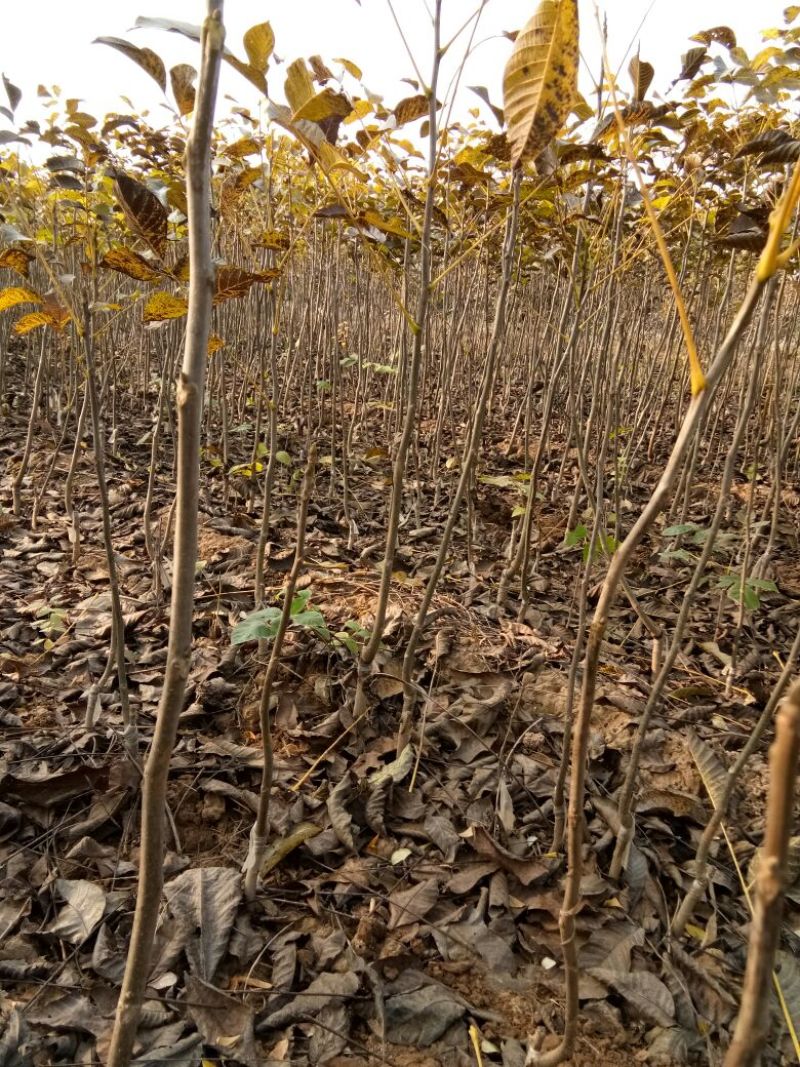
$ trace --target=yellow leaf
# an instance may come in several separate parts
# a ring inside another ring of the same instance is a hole
[[[258,154],[260,151],[260,145],[258,141],[251,137],[244,137],[226,146],[224,150],[225,154],[234,158],[241,159],[248,155]]]
[[[393,217],[385,220],[379,213],[371,209],[367,209],[358,215],[358,220],[363,224],[369,225],[383,232],[395,235],[403,238],[407,238],[412,236],[403,224],[401,220]]]
[[[180,318],[187,313],[188,307],[186,300],[165,291],[161,291],[151,295],[145,303],[143,311],[143,322],[149,322]]]
[[[354,102],[352,110],[345,119],[345,123],[348,124],[365,119],[368,115],[372,114],[374,110],[374,106],[371,101],[364,99],[359,99]]]
[[[35,257],[30,253],[20,248],[9,248],[0,253],[0,268],[6,268],[14,271],[22,276],[27,278],[29,274],[29,263]]]
[[[49,324],[49,318],[44,312],[33,312],[23,316],[14,324],[13,329],[15,334],[22,336],[34,329]]]
[[[226,343],[222,338],[215,334],[214,334],[209,337],[207,349],[209,357],[222,348]]]
[[[276,230],[270,230],[264,232],[256,242],[263,247],[269,249],[282,251],[288,249],[290,245],[290,240],[288,235]]]
[[[578,17],[577,0],[541,0],[536,12],[517,37],[504,72],[504,111],[507,123],[512,166],[518,165],[522,160],[539,155],[556,135],[569,114],[576,91],[578,64]]]
[[[692,937],[701,942],[703,941],[706,935],[706,931],[702,928],[692,923],[687,923],[685,930]]]
[[[180,115],[184,116],[193,111],[195,100],[195,90],[194,85],[197,75],[195,68],[188,64],[178,64],[169,70],[172,91],[176,101]]]
[[[310,121],[321,122],[328,118],[335,117],[343,118],[350,114],[351,108],[351,103],[345,95],[330,88],[325,88],[310,99],[293,115],[294,119],[305,119]]]
[[[269,22],[265,22],[253,26],[244,33],[243,42],[250,66],[261,74],[265,74],[269,57],[273,51],[275,40],[274,33]]]
[[[288,854],[306,841],[320,833],[320,828],[314,824],[305,822],[298,825],[286,836],[272,842],[262,863],[260,873],[262,877],[277,866]]]
[[[287,69],[287,75],[284,88],[287,100],[294,114],[298,113],[308,101],[312,99],[314,95],[313,83],[309,72],[304,60],[301,58],[294,61]]]
[[[108,251],[100,261],[100,265],[141,281],[147,282],[156,279],[161,272],[153,267],[145,258],[128,248],[120,247]]]
[[[22,303],[27,303],[42,304],[42,297],[32,290],[25,287],[10,287],[0,291],[0,311],[6,310]]]
[[[353,62],[345,58],[340,57],[335,59],[335,62],[340,63],[349,74],[357,80],[361,80],[362,76],[362,70]]]

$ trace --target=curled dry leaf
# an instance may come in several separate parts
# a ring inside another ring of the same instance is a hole
[[[329,795],[327,802],[327,808],[333,829],[339,841],[349,850],[355,851],[355,844],[352,831],[352,817],[345,807],[345,803],[351,792],[351,777],[348,770]]]
[[[320,828],[312,823],[304,822],[297,826],[291,833],[277,840],[271,844],[263,861],[260,872],[262,877],[276,866],[288,855],[302,844],[320,833]]]
[[[698,41],[707,47],[713,43],[717,43],[722,45],[729,50],[736,47],[737,41],[734,31],[730,27],[722,25],[698,32],[689,39]]]
[[[365,820],[372,831],[378,836],[385,837],[387,833],[385,822],[385,810],[392,786],[392,781],[391,777],[385,777],[371,790],[365,806]]]
[[[688,735],[689,750],[701,776],[704,785],[715,808],[720,807],[728,780],[728,773],[723,763],[715,751],[692,731]]]

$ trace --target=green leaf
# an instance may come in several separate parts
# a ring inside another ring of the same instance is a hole
[[[567,547],[572,547],[583,542],[588,536],[588,530],[584,524],[580,524],[573,529],[569,531],[565,534],[564,543]]]
[[[747,584],[758,590],[770,592],[777,592],[777,586],[774,581],[770,580],[755,578],[749,578]]]
[[[324,639],[330,640],[330,632],[326,626],[324,618],[320,612],[316,610],[307,610],[292,615],[292,625],[308,628]]]
[[[291,457],[288,452],[284,451],[280,451],[275,454],[276,461],[286,466],[290,466],[292,462]]]
[[[690,522],[676,525],[665,528],[662,532],[663,537],[675,537],[696,531],[698,529],[697,524]]]
[[[744,593],[742,600],[744,606],[747,610],[752,611],[757,610],[760,606],[760,599],[756,590],[749,584],[745,584]]]
[[[514,478],[509,475],[478,475],[478,482],[502,488],[519,488]]]
[[[311,590],[307,588],[298,591],[292,601],[290,612],[292,617],[306,610],[311,594]]]
[[[231,643],[237,645],[252,641],[265,639],[270,640],[277,634],[280,619],[282,612],[278,607],[268,607],[247,615],[234,626],[231,637]]]
[[[673,550],[666,550],[659,555],[664,560],[678,560],[689,564],[693,564],[697,562],[697,557],[685,549],[677,549]]]
[[[335,633],[335,638],[338,643],[344,646],[354,655],[358,654],[359,647],[355,639],[345,631],[340,631]]]

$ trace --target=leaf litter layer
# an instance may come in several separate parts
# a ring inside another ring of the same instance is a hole
[[[570,72],[539,42],[537,22],[521,36],[522,67],[509,81],[513,137],[460,131],[428,213],[426,180],[396,130],[439,109],[421,93],[390,108],[328,89],[333,74],[319,57],[291,64],[271,143],[255,130],[216,145],[215,189],[220,241],[201,488],[192,663],[167,797],[163,903],[134,1063],[469,1064],[524,1064],[532,1032],[547,1054],[564,1028],[561,913],[565,859],[552,802],[582,668],[575,646],[607,565],[662,472],[683,407],[682,358],[668,292],[655,272],[640,200],[627,182],[623,127],[633,136],[705,350],[716,348],[732,294],[742,293],[782,189],[770,169],[796,159],[793,134],[760,127],[783,119],[794,30],[777,31],[784,49],[749,60],[727,26],[705,31],[683,61],[686,99],[657,107],[646,99],[653,68],[636,57],[632,100],[588,135],[578,121],[559,142]],[[48,159],[49,183],[16,161],[21,192],[4,196],[2,308],[15,314],[3,320],[3,473],[0,560],[0,860],[1,1064],[104,1062],[130,934],[137,875],[140,769],[125,750],[120,688],[106,669],[113,619],[91,430],[74,431],[86,352],[73,344],[81,309],[68,295],[76,277],[103,268],[89,313],[113,318],[99,333],[110,527],[122,606],[129,699],[146,741],[151,735],[166,662],[173,488],[172,373],[187,305],[182,130],[154,131],[137,115],[96,121],[67,100],[64,126],[45,132],[53,147],[81,152]],[[585,853],[575,921],[581,1015],[574,1063],[717,1062],[737,1011],[749,915],[744,896],[758,869],[767,769],[759,747],[741,778],[711,859],[709,884],[679,936],[669,931],[696,874],[695,853],[733,764],[761,718],[798,633],[796,394],[796,280],[769,296],[682,476],[670,514],[635,550],[624,591],[611,608],[588,746]],[[275,764],[268,841],[255,900],[247,901],[240,878],[265,758],[257,733],[264,654],[294,560],[297,483],[312,440],[322,456],[310,505],[305,555],[272,700]],[[386,499],[406,395],[422,214],[430,216],[434,292],[386,623],[365,677],[358,677],[358,655],[372,632],[387,518]],[[522,239],[481,451],[406,681],[402,662],[448,518],[492,339],[489,309],[506,270],[498,220],[513,215],[518,195]],[[622,830],[617,803],[663,652],[705,548],[710,548],[668,680],[639,750],[632,837],[619,880],[607,874]],[[778,975],[787,1015],[798,1019],[796,837]],[[719,79],[749,84],[757,105],[732,121],[701,72],[714,45],[730,54]],[[271,454],[275,471],[261,619],[251,620],[262,486]],[[261,87],[274,40],[266,23],[245,35],[247,60],[224,58]],[[763,396],[729,472],[725,454],[750,386]],[[172,69],[170,79],[181,116],[193,109],[193,70]],[[559,75],[550,100],[524,61],[527,48]],[[105,38],[162,84],[158,55]],[[410,744],[398,753],[397,732],[410,688],[416,704]],[[792,1049],[777,1016],[765,1057],[778,1064]],[[60,224],[25,241],[43,197]],[[536,155],[536,170],[510,180],[503,163]],[[103,227],[98,249],[80,214],[88,205]],[[406,152],[399,173],[380,149]],[[747,176],[754,200],[733,197]],[[6,83],[12,119],[20,100]],[[561,5],[569,39],[572,4]]]
[[[559,1029],[559,912],[563,857],[551,853],[552,793],[564,727],[573,593],[562,546],[544,553],[537,570],[535,604],[526,623],[493,611],[491,590],[455,563],[437,595],[421,654],[424,721],[404,759],[395,759],[394,733],[402,689],[399,656],[436,535],[438,508],[424,493],[425,526],[408,532],[407,571],[397,577],[384,644],[369,681],[370,718],[355,729],[348,709],[353,657],[300,630],[286,648],[275,708],[276,785],[271,817],[272,856],[255,904],[243,903],[239,876],[263,758],[250,730],[260,674],[255,655],[230,644],[231,629],[251,588],[254,523],[225,504],[222,485],[209,472],[200,531],[200,578],[189,694],[170,776],[165,901],[139,1057],[178,1044],[175,1062],[196,1062],[200,1041],[245,1064],[265,1055],[298,1063],[406,1062],[399,1049],[418,1046],[415,1063],[467,1063],[467,1022],[475,1021],[487,1043],[488,1061],[522,1063],[522,1044],[535,1023]],[[35,1051],[32,1063],[106,1041],[130,923],[136,871],[138,778],[114,738],[119,723],[114,692],[104,693],[96,729],[83,728],[88,676],[102,673],[111,623],[103,556],[91,548],[100,515],[88,463],[78,479],[86,549],[74,567],[68,526],[54,505],[38,533],[5,519],[0,574],[5,595],[2,608],[3,938],[0,972],[14,1006],[7,1018]],[[584,1014],[578,1055],[627,1062],[641,1048],[669,1063],[699,1047],[699,1034],[725,1032],[735,1012],[745,910],[733,867],[723,855],[714,870],[713,907],[701,909],[686,947],[658,953],[710,806],[685,730],[686,723],[728,762],[768,694],[772,646],[788,647],[796,620],[791,598],[775,593],[758,617],[747,673],[727,698],[720,663],[718,609],[708,596],[697,608],[695,654],[686,657],[648,739],[636,809],[639,832],[622,889],[604,876],[616,790],[648,688],[649,666],[630,606],[616,612],[590,752],[589,854],[578,921]],[[110,468],[113,525],[122,581],[132,698],[146,731],[158,702],[168,623],[143,557],[136,425],[121,428],[120,462]],[[304,580],[332,632],[354,618],[367,627],[378,582],[332,510],[320,502],[313,510]],[[758,838],[765,786],[764,757],[756,756],[738,796],[730,833],[737,860],[746,870]],[[667,621],[676,611],[680,587],[662,592],[668,568],[651,567],[637,575],[638,595]],[[288,495],[267,572],[271,592],[279,594],[292,544],[292,506]],[[494,539],[494,525],[477,518],[476,554]],[[49,438],[37,435],[34,482],[45,466]],[[367,528],[371,496],[366,480],[363,486]]]

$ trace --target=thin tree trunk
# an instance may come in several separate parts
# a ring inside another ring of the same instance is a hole
[[[788,848],[792,825],[795,781],[800,743],[800,683],[796,683],[777,717],[775,738],[770,753],[770,777],[765,838],[757,877],[756,898],[741,1007],[733,1038],[724,1062],[724,1067],[755,1067],[759,1064],[768,1040],[771,978],[775,955],[778,947],[787,875]]]
[[[177,399],[178,418],[177,509],[169,640],[164,682],[153,742],[143,777],[141,859],[135,916],[124,977],[107,1063],[109,1067],[129,1067],[149,970],[163,886],[164,810],[168,773],[190,665],[197,540],[197,519],[201,420],[215,268],[211,256],[210,187],[211,137],[220,63],[224,40],[223,0],[208,0],[208,13],[203,28],[201,44],[202,58],[193,123],[187,144],[187,180],[190,280],[186,343]]]

